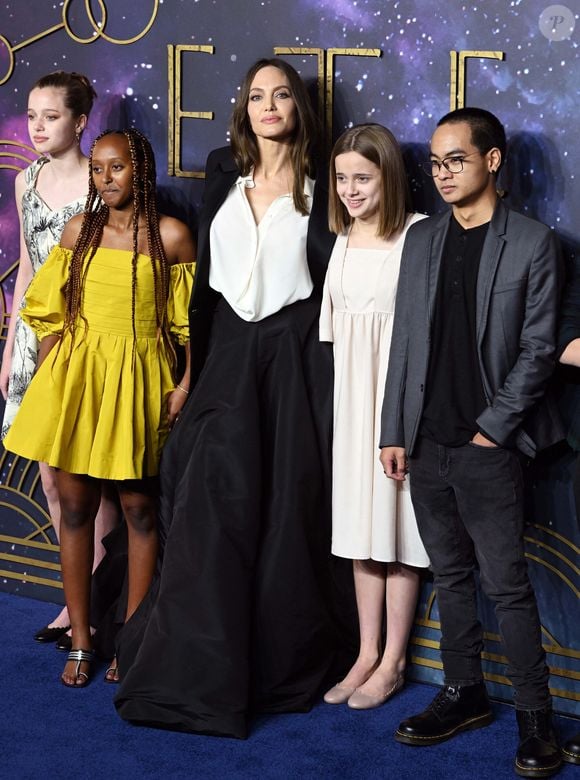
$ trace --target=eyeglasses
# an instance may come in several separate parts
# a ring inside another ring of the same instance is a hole
[[[449,172],[453,174],[461,173],[464,169],[464,160],[471,156],[476,155],[482,156],[480,152],[475,152],[461,156],[450,156],[440,161],[434,160],[429,160],[422,163],[422,167],[426,174],[432,177],[436,177],[440,172],[442,166]]]

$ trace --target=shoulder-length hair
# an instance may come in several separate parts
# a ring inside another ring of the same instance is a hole
[[[411,203],[408,182],[400,146],[391,132],[380,124],[362,124],[350,128],[339,137],[332,150],[330,164],[329,209],[329,226],[331,231],[338,234],[345,233],[353,220],[338,196],[336,184],[336,156],[352,151],[356,152],[377,166],[381,173],[382,193],[380,200],[378,235],[386,239],[404,228],[407,213],[411,210]]]
[[[290,157],[294,175],[293,198],[295,209],[305,216],[309,213],[304,187],[305,176],[313,174],[312,157],[318,136],[318,123],[304,83],[295,69],[285,61],[277,58],[271,59],[261,59],[254,63],[245,75],[230,123],[231,145],[234,158],[242,176],[247,176],[260,159],[256,137],[251,127],[247,111],[251,85],[257,73],[266,66],[274,67],[281,71],[287,79],[296,108],[296,122],[290,149]]]

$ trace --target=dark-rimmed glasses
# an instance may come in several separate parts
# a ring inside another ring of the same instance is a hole
[[[438,176],[442,165],[449,173],[456,174],[461,173],[464,169],[464,160],[469,157],[477,154],[481,156],[481,152],[476,152],[464,155],[456,155],[447,157],[440,161],[436,160],[430,160],[426,161],[421,164],[423,169],[426,174],[432,177]]]

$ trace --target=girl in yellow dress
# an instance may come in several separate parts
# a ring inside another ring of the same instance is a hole
[[[30,140],[40,157],[17,175],[15,181],[15,197],[20,226],[20,252],[12,302],[12,308],[0,369],[0,391],[6,400],[1,435],[5,437],[18,411],[25,392],[36,370],[38,346],[36,335],[21,319],[19,312],[28,285],[60,238],[65,225],[74,216],[83,212],[89,185],[89,160],[80,147],[96,94],[88,78],[76,72],[55,71],[39,78],[29,92],[27,104],[27,121]],[[106,552],[101,540],[118,524],[118,504],[105,484],[100,507],[95,523],[94,571]],[[57,540],[60,540],[60,508],[54,471],[45,463],[39,462],[38,468],[48,511]],[[68,612],[65,606],[56,617],[33,635],[37,642],[56,642],[59,649],[71,642],[67,632],[70,626]]]
[[[72,648],[61,679],[66,686],[82,687],[88,683],[93,656],[89,620],[90,586],[94,523],[104,479],[115,481],[128,528],[128,589],[127,618],[135,611],[151,583],[157,555],[157,476],[161,448],[186,399],[189,387],[189,359],[177,385],[174,380],[175,353],[172,338],[185,345],[188,340],[187,307],[192,287],[195,247],[190,231],[181,221],[158,214],[155,201],[155,159],[148,140],[136,130],[106,132],[97,138],[90,153],[91,179],[85,212],[68,221],[59,243],[30,284],[22,316],[40,337],[39,367],[4,443],[8,451],[55,466],[62,514],[60,543],[63,584],[72,627]],[[109,683],[118,680],[115,662],[104,677]]]

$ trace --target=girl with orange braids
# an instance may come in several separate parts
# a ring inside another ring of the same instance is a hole
[[[133,614],[150,585],[157,557],[157,477],[161,448],[186,399],[189,382],[189,360],[186,348],[185,372],[176,384],[174,377],[176,358],[173,339],[186,346],[188,339],[187,307],[192,288],[195,248],[189,229],[178,220],[158,214],[155,199],[155,160],[149,141],[138,130],[108,131],[97,138],[91,150],[89,191],[84,213],[68,221],[60,241],[28,289],[22,317],[40,336],[39,367],[5,441],[6,448],[20,455],[55,466],[61,507],[61,561],[64,590],[72,627],[72,646],[61,680],[68,687],[82,687],[88,684],[93,657],[89,618],[90,586],[94,522],[104,480],[115,482],[128,527],[128,593],[126,618]],[[104,676],[109,683],[118,681],[115,661]]]

